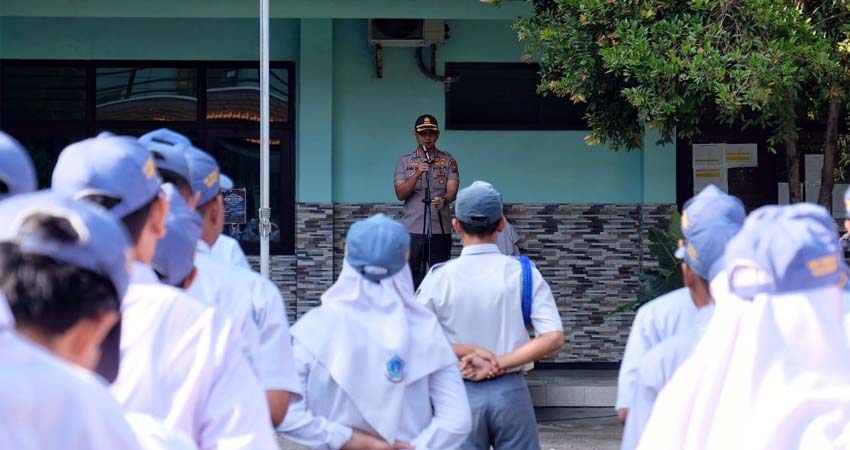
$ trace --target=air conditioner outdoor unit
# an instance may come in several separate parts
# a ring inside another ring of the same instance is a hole
[[[445,20],[417,19],[369,19],[369,41],[372,46],[391,47],[422,47],[444,43],[446,36]]]

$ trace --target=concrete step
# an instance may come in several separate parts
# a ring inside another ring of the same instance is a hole
[[[617,379],[617,370],[533,370],[526,376],[533,402],[535,407],[613,407],[616,399]]]

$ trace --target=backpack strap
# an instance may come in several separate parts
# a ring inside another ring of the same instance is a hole
[[[532,279],[531,262],[527,256],[521,255],[519,258],[522,270],[522,287],[521,294],[523,322],[527,328],[531,325],[532,286]]]

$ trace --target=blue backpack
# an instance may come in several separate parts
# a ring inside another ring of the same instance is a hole
[[[519,259],[521,265],[522,271],[521,301],[523,320],[526,327],[531,326],[532,287],[532,280],[531,261],[527,256],[521,255]]]

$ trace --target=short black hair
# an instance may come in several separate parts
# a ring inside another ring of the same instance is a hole
[[[162,179],[163,183],[171,183],[175,185],[180,192],[184,195],[192,195],[192,188],[190,182],[182,176],[175,172],[171,170],[162,168],[158,168],[158,171]]]
[[[149,216],[151,208],[154,202],[158,200],[158,196],[155,196],[153,199],[141,207],[123,217],[122,221],[134,245],[138,243]],[[86,195],[84,199],[100,205],[107,209],[111,209],[122,200],[108,195]]]
[[[8,194],[9,192],[9,188],[8,184],[4,181],[0,180],[0,194]]]
[[[491,235],[497,232],[501,220],[498,220],[490,224],[485,225],[473,224],[468,223],[458,219],[458,221],[464,233],[474,237],[486,237]]]
[[[23,253],[15,242],[0,243],[0,288],[7,299],[17,324],[31,326],[48,336],[61,335],[82,319],[95,318],[104,313],[120,310],[120,300],[114,286],[108,278],[89,270],[42,255]],[[29,235],[38,235],[65,242],[72,242],[80,238],[66,218],[38,214],[28,217],[21,230]]]

